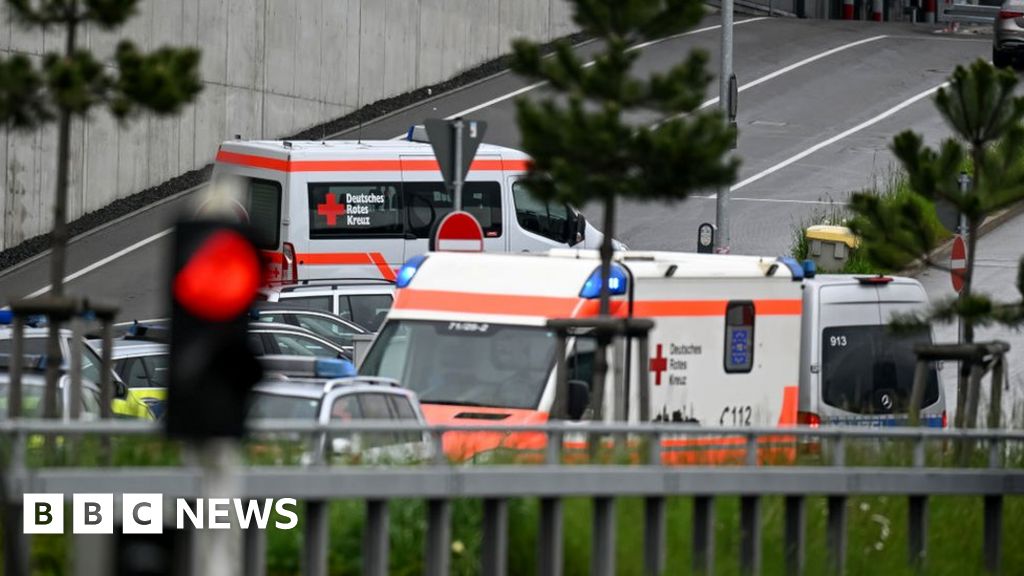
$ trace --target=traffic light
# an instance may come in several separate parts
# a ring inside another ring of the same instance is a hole
[[[172,304],[168,395],[166,417],[167,431],[170,436],[198,439],[213,437],[241,436],[243,432],[248,390],[262,377],[262,368],[247,345],[248,311],[264,279],[264,268],[260,253],[253,242],[251,232],[243,226],[209,221],[177,223],[174,238],[173,266],[169,286]]]

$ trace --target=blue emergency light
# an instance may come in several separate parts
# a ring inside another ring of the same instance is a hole
[[[804,275],[805,269],[795,258],[783,256],[778,258],[777,262],[787,267],[791,273],[793,281],[799,281],[804,279]]]
[[[613,296],[626,294],[628,281],[626,273],[619,265],[612,264],[609,275],[609,295]],[[580,298],[592,299],[600,297],[601,285],[601,269],[599,265],[592,273],[583,286],[579,294]]]
[[[315,360],[314,369],[314,374],[316,378],[324,378],[333,379],[357,376],[357,371],[353,363],[347,360],[330,358],[319,358]]]
[[[396,277],[396,288],[403,288],[407,287],[419,269],[428,256],[422,254],[414,256],[407,261],[399,271]]]

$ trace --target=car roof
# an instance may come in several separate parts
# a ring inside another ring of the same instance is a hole
[[[296,161],[307,160],[336,160],[340,158],[371,159],[383,156],[418,155],[435,157],[430,144],[406,139],[393,140],[229,140],[222,143],[221,149],[228,152],[239,152]],[[501,155],[506,159],[529,159],[524,153],[518,150],[491,144],[480,144],[477,155]]]
[[[319,338],[324,338],[312,331],[303,327],[290,324],[275,322],[251,321],[248,326],[248,332],[269,332],[298,334],[315,336]]]
[[[319,399],[328,393],[343,389],[347,393],[382,393],[410,398],[414,395],[405,388],[378,385],[364,382],[357,377],[352,379],[352,382],[338,382],[333,380],[283,377],[276,377],[272,379],[265,379],[253,387],[253,391],[261,393]],[[327,390],[327,384],[333,382],[335,386]]]
[[[325,279],[321,280],[311,280],[296,284],[263,289],[264,294],[274,294],[280,297],[290,297],[287,295],[309,295],[342,294],[356,295],[363,294],[393,294],[395,287],[393,282],[381,279]]]
[[[112,343],[111,357],[115,360],[129,358],[164,355],[169,353],[169,345],[162,343],[149,340],[115,339]],[[102,340],[90,340],[89,343],[98,349],[102,349]]]

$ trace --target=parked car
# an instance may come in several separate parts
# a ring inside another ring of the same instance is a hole
[[[427,423],[418,400],[412,391],[402,388],[393,380],[382,378],[354,377],[331,380],[277,376],[269,378],[255,387],[250,395],[249,420],[285,419],[296,420],[315,420],[322,423],[370,421]],[[407,461],[431,457],[433,446],[427,433],[388,431],[363,433],[345,432],[333,432],[321,435],[310,450],[322,450],[325,457],[357,458],[364,462]],[[302,456],[305,462],[312,462],[312,451]]]
[[[1004,0],[994,21],[992,57],[993,64],[997,67],[1008,67],[1012,65],[1017,57],[1024,53],[1024,0]]]
[[[295,302],[283,302],[279,303],[265,302],[259,302],[253,307],[252,314],[254,320],[298,326],[309,330],[320,336],[328,339],[351,352],[353,335],[371,333],[366,329],[353,322],[343,319],[332,312],[305,307]]]
[[[250,323],[248,328],[250,349],[258,356],[269,355],[291,355],[330,358],[351,359],[351,351],[311,331],[301,327],[288,324],[255,321]]]
[[[139,399],[128,393],[128,388],[116,372],[112,370],[111,379],[114,385],[114,398],[112,402],[112,410],[115,417],[146,419],[153,419],[154,415],[147,405]],[[29,367],[31,358],[40,359],[46,357],[48,328],[40,327],[26,327],[24,331],[24,339],[22,345],[22,355],[27,361],[23,364]],[[83,340],[81,348],[81,362],[82,378],[97,384],[101,381],[101,359],[88,342]],[[62,357],[61,371],[66,374],[70,368],[67,360],[71,354],[71,342],[72,334],[71,330],[61,329],[60,334],[60,342]],[[3,326],[0,330],[0,356],[7,357],[2,363],[8,367],[12,351],[12,329]]]
[[[27,418],[43,418],[43,397],[45,386],[45,376],[41,364],[29,363],[29,371],[22,374],[21,382],[22,388],[22,405],[21,416]],[[80,420],[95,420],[100,418],[100,388],[95,382],[83,378],[80,414]],[[58,383],[57,406],[59,418],[70,419],[70,377],[66,374],[61,374]],[[8,407],[10,388],[9,373],[3,371],[0,375],[0,420],[7,419],[9,411]]]
[[[147,405],[157,418],[162,417],[167,394],[169,362],[169,348],[166,343],[152,340],[146,337],[131,334],[113,339],[111,355],[113,370],[128,387],[128,393]],[[98,354],[102,353],[102,340],[90,339],[89,343]]]
[[[297,284],[263,289],[258,297],[265,301],[295,304],[309,308],[331,312],[345,320],[359,325],[371,332],[377,332],[393,302],[395,286],[392,282],[380,279],[335,279],[331,280],[311,280]]]

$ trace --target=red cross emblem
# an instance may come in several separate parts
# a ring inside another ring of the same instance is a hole
[[[328,225],[334,227],[337,223],[337,217],[346,214],[346,208],[344,204],[339,204],[332,193],[326,193],[325,202],[317,206],[317,213],[325,217]]]
[[[666,371],[668,367],[667,358],[663,357],[662,353],[663,349],[663,345],[659,343],[656,347],[656,353],[655,357],[649,360],[649,370],[655,372],[655,385],[661,385],[661,380],[662,372]]]

